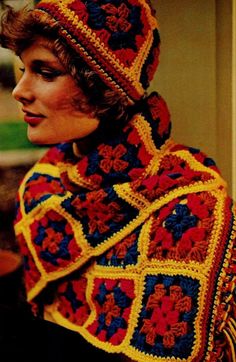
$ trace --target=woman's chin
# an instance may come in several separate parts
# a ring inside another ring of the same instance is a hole
[[[28,138],[29,142],[33,144],[34,145],[45,145],[48,143],[43,140],[41,138],[29,135],[28,134]]]
[[[44,146],[48,146],[60,143],[60,142],[52,137],[49,137],[43,136],[41,132],[40,133],[36,131],[36,130],[29,127],[28,126],[27,135],[28,141],[35,145]]]
[[[41,131],[43,130],[38,128],[40,127],[33,127],[29,125],[28,124],[27,133],[27,137],[29,141],[30,142],[35,145],[44,146],[51,146],[66,142],[72,142],[74,141],[74,137],[63,137],[63,135],[57,134],[56,136],[56,132],[52,131],[48,132]]]

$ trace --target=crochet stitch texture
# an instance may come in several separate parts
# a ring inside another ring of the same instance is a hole
[[[47,13],[53,18],[52,22],[56,21],[60,23],[60,34],[66,41],[104,81],[113,89],[127,97],[131,104],[142,97],[152,79],[158,65],[159,47],[160,41],[157,22],[150,4],[145,0],[88,0],[84,1],[80,0],[43,0],[37,6],[36,13]]]
[[[181,361],[235,361],[236,324],[235,319],[235,268],[236,264],[235,215],[232,201],[227,194],[226,185],[212,159],[196,149],[177,144],[169,138],[170,128],[170,116],[164,100],[157,94],[153,93],[147,99],[142,111],[136,115],[116,138],[102,144],[88,155],[78,159],[74,156],[71,142],[50,149],[45,155],[28,173],[20,185],[15,230],[25,262],[25,278],[28,298],[35,313],[43,312],[45,317],[63,326],[79,333],[92,344],[108,352],[122,352],[133,360],[142,362]]]

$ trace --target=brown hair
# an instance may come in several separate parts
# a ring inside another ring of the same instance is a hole
[[[103,137],[107,135],[109,137],[111,133],[116,133],[127,121],[129,115],[128,99],[108,87],[101,79],[96,72],[90,69],[86,63],[81,58],[72,48],[68,46],[64,39],[60,36],[59,32],[60,26],[55,22],[53,22],[50,16],[46,14],[39,14],[29,9],[25,8],[19,11],[15,11],[9,6],[7,10],[3,15],[1,20],[0,45],[13,51],[15,54],[20,55],[24,49],[28,48],[39,36],[43,36],[51,43],[53,52],[59,59],[63,65],[73,77],[85,95],[85,100],[81,104],[81,99],[77,106],[84,112],[92,109],[95,115],[100,121],[99,132]]]

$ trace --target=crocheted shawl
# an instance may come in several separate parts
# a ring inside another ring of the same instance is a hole
[[[99,145],[96,149],[80,159],[75,156],[72,143],[66,143],[51,148],[39,162],[27,173],[19,189],[15,231],[24,258],[25,282],[28,299],[35,313],[44,313],[44,317],[79,333],[92,344],[108,352],[121,352],[135,361],[219,361],[223,358],[235,362],[236,325],[235,320],[236,247],[235,240],[235,219],[231,197],[227,196],[226,185],[212,159],[196,149],[177,144],[169,138],[170,128],[170,116],[164,100],[157,94],[152,93],[147,99],[142,111],[134,116],[117,137]]]

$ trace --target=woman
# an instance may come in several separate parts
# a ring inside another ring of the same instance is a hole
[[[34,143],[52,146],[42,159],[28,172],[19,188],[15,232],[24,260],[26,295],[35,316],[64,327],[63,333],[71,329],[92,345],[98,353],[105,351],[100,360],[104,361],[117,355],[121,360],[146,361],[235,361],[235,218],[231,199],[227,196],[226,185],[213,161],[199,150],[174,143],[170,138],[170,116],[164,100],[155,92],[147,96],[146,91],[157,67],[160,42],[156,19],[150,3],[143,0],[66,0],[62,1],[46,0],[38,3],[34,10],[15,12],[9,10],[2,23],[1,44],[17,53],[23,62],[22,77],[12,94],[21,104],[28,127],[28,137]]]

